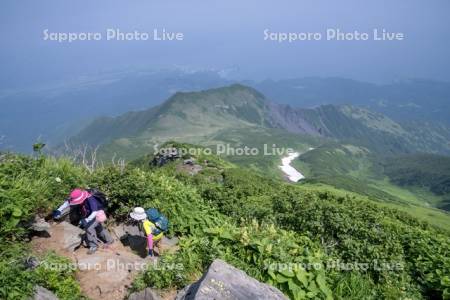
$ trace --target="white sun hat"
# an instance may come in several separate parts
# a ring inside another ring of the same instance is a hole
[[[147,217],[146,213],[144,208],[140,207],[135,207],[131,213],[130,212],[130,216],[132,219],[140,221],[146,219]]]

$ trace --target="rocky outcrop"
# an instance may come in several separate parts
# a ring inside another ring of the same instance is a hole
[[[72,253],[81,245],[82,241],[83,230],[64,221],[60,223],[53,224],[44,232],[48,232],[48,235],[42,235],[34,237],[33,242],[35,244],[35,248],[44,248],[48,250],[52,250],[56,251],[59,255],[65,255],[65,251],[66,252]]]
[[[84,233],[84,231],[78,227],[74,226],[67,222],[62,222],[56,226],[55,227],[59,229],[60,232],[62,232],[62,240],[61,238],[62,248],[63,248],[68,251],[72,252],[78,247],[79,247],[82,241],[82,236]]]
[[[24,267],[28,269],[33,269],[37,268],[40,264],[40,263],[39,259],[33,256],[30,256],[24,260]]]
[[[268,113],[267,122],[273,127],[278,128],[282,128],[290,132],[300,134],[306,134],[315,136],[319,136],[323,134],[318,127],[313,124],[308,116],[316,114],[316,111],[312,109],[301,109],[293,108],[287,105],[271,103],[267,103],[267,115]]]
[[[45,288],[41,286],[36,286],[34,290],[34,294],[32,300],[58,300],[58,297],[53,293]]]
[[[128,300],[159,300],[161,299],[152,289],[148,288],[145,289],[139,292],[133,293],[128,297]]]
[[[116,237],[116,242],[110,246],[102,245],[94,255],[88,255],[86,248],[80,247],[82,230],[66,222],[50,223],[49,236],[34,236],[31,242],[31,246],[36,254],[43,254],[53,250],[60,255],[70,259],[77,271],[76,276],[81,288],[82,293],[91,299],[96,300],[104,299],[113,300],[123,300],[128,293],[128,289],[131,285],[136,275],[150,265],[156,262],[149,257],[143,258],[136,254],[130,246],[129,237],[134,247],[138,245],[139,240],[145,241],[140,250],[146,251],[145,239],[137,226],[132,226],[121,224],[112,228],[112,232]],[[150,290],[145,290],[135,294],[128,299],[143,299],[159,299],[157,294]],[[164,238],[162,245],[164,251],[176,251],[178,241],[176,238],[168,239]],[[24,263],[27,268],[32,269],[39,265],[39,261],[35,257],[31,257]],[[47,298],[37,298],[43,300]],[[124,239],[128,241],[126,244]]]
[[[204,275],[199,281],[187,287],[178,293],[176,300],[205,300],[216,299],[251,300],[258,299],[283,300],[288,299],[282,292],[275,288],[266,284],[260,282],[249,276],[244,272],[232,266],[221,260],[218,259],[213,262]]]

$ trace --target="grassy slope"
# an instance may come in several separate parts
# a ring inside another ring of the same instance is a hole
[[[316,161],[315,165],[321,167],[326,164],[328,168],[323,167],[318,178],[311,180],[317,170],[308,164],[308,155],[316,156],[315,150],[308,152],[310,145],[316,146],[319,141],[307,137],[303,139],[298,139],[298,143],[294,150],[301,152],[306,152],[301,159],[294,160],[293,165],[309,179],[304,183],[298,184],[302,189],[315,191],[330,190],[339,195],[351,194],[378,204],[398,209],[407,212],[440,228],[450,230],[450,215],[442,210],[432,208],[443,199],[424,188],[409,188],[401,187],[392,183],[383,175],[381,170],[373,171],[373,163],[368,159],[366,150],[350,145],[341,146],[333,143],[326,146],[319,146],[318,150],[327,152],[329,156],[327,160],[325,155],[318,156],[321,160],[322,164]],[[280,156],[234,156],[230,157],[222,156],[222,158],[236,165],[256,172],[267,178],[280,180],[283,174],[277,167],[280,163]],[[281,146],[292,145],[292,140],[290,136],[276,135],[278,139],[276,144]],[[255,132],[252,140],[247,140],[252,145],[258,146],[265,139],[261,132]],[[226,142],[233,144],[240,140],[240,136],[233,140],[232,137],[241,133],[237,132],[227,132]],[[151,155],[145,159],[136,161],[135,165],[142,164],[151,160]],[[206,159],[210,160],[216,156],[200,157],[199,161]],[[178,144],[178,147],[197,147],[193,145]],[[341,155],[341,159],[336,159],[336,154]],[[219,165],[224,165],[224,160],[220,161]],[[337,175],[346,172],[350,175]],[[246,130],[245,135],[252,136]],[[304,162],[303,157],[306,157]]]
[[[294,162],[294,166],[303,171],[307,174],[308,182],[315,183],[323,183],[329,186],[333,186],[338,189],[355,192],[373,199],[382,199],[382,201],[406,211],[410,210],[414,215],[422,217],[429,220],[435,224],[442,223],[443,228],[448,226],[448,214],[439,210],[433,209],[433,207],[439,207],[445,199],[444,196],[432,193],[428,187],[416,185],[406,186],[401,186],[391,181],[384,173],[384,166],[377,162],[381,160],[365,149],[349,147],[349,145],[329,144],[320,147],[304,155],[298,160]]]
[[[431,192],[426,188],[416,187],[402,187],[391,182],[386,176],[383,180],[375,180],[371,181],[370,186],[384,191],[397,198],[402,200],[404,203],[408,203],[428,207],[435,207],[442,201],[442,197],[436,195]]]
[[[403,204],[388,202],[378,199],[346,190],[337,188],[330,185],[319,183],[305,183],[299,185],[299,188],[308,191],[329,191],[334,194],[344,197],[348,195],[354,196],[371,201],[371,202],[384,207],[394,208],[405,212],[421,220],[428,222],[433,225],[450,233],[450,214],[438,209],[429,208],[418,205],[410,204],[406,204],[406,201],[411,201],[411,197],[416,197],[416,195],[411,193],[405,192],[405,189],[400,192],[405,194],[405,203]],[[401,193],[397,192],[395,195],[397,196]],[[416,201],[420,201],[423,199],[416,199]]]
[[[450,210],[450,157],[442,156],[431,154],[411,154],[409,155],[403,155],[387,159],[384,164],[385,174],[396,184],[406,188],[427,190],[431,192],[441,199],[440,201],[430,199],[431,203],[445,210]]]

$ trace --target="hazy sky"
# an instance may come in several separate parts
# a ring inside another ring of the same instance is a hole
[[[0,89],[19,88],[38,83],[67,78],[114,69],[141,67],[161,67],[179,65],[201,68],[238,68],[240,77],[257,79],[305,76],[341,76],[364,80],[377,81],[419,77],[450,80],[450,0],[384,0],[368,1],[354,0],[348,1],[294,0],[290,1],[238,0],[167,0],[163,1],[145,0],[96,1],[1,0],[0,5]],[[328,28],[351,32],[355,31],[372,33],[373,28],[405,33],[404,41],[303,41],[279,43],[275,41],[264,41],[263,30],[268,29],[272,32],[325,32]],[[155,29],[184,33],[184,41],[106,41],[105,31],[109,28],[116,28],[124,32],[130,31],[151,32]],[[101,41],[76,41],[71,43],[43,40],[45,28],[52,32],[100,32],[103,36]]]

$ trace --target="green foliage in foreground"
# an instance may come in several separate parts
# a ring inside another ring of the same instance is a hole
[[[119,168],[109,167],[99,169],[91,174],[63,159],[31,158],[10,155],[0,162],[1,240],[0,280],[4,288],[0,298],[26,298],[35,283],[39,283],[56,292],[61,299],[73,299],[79,290],[74,280],[72,271],[56,273],[47,269],[26,270],[18,265],[10,265],[11,260],[21,260],[26,253],[23,249],[27,232],[26,223],[37,212],[47,213],[75,186],[99,187],[111,197],[111,212],[117,220],[125,219],[132,207],[139,205],[146,207],[155,206],[161,209],[171,220],[170,235],[180,236],[180,248],[177,253],[163,255],[159,263],[141,274],[134,283],[134,290],[150,286],[161,288],[180,288],[197,279],[214,258],[221,258],[260,280],[276,286],[292,299],[316,298],[321,299],[390,299],[423,298],[444,299],[449,297],[450,243],[448,235],[397,210],[383,209],[359,198],[342,197],[323,192],[306,192],[294,186],[266,179],[240,169],[207,168],[196,176],[179,174],[174,177],[174,169],[172,165],[156,170],[144,170],[134,167]],[[346,270],[335,265],[339,262],[371,263],[372,267]],[[373,268],[374,260],[378,262],[399,263],[403,269]],[[54,256],[49,256],[49,260],[59,260]]]
[[[0,161],[0,244],[2,245],[7,241],[21,238],[27,233],[26,226],[17,226],[23,225],[33,217],[36,212],[48,212],[63,200],[72,188],[84,185],[84,180],[87,175],[82,168],[75,167],[69,160],[63,160],[47,159],[42,157],[37,159],[12,155],[8,155]]]
[[[26,269],[25,264],[26,255],[24,255],[27,251],[19,244],[12,244],[8,245],[2,244],[1,258],[0,263],[0,299],[28,299],[36,285],[42,286],[54,292],[60,299],[75,300],[83,299],[79,285],[75,278],[75,270],[71,267],[71,263],[68,259],[59,257],[51,253],[39,258],[41,264],[33,269]]]
[[[220,258],[245,271],[250,275],[261,281],[266,282],[277,287],[293,299],[302,299],[306,297],[321,299],[332,299],[332,294],[322,262],[324,255],[316,244],[306,237],[297,236],[292,232],[275,229],[273,225],[260,225],[255,221],[253,224],[238,226],[227,224],[221,226],[205,229],[202,234],[182,238],[180,242],[181,249],[179,253],[164,256],[159,268],[152,269],[142,274],[135,283],[135,289],[141,289],[148,285],[164,288],[172,286],[179,288],[184,286],[187,281],[186,275],[207,266],[214,258]],[[179,264],[185,267],[181,273],[176,269],[168,270],[163,267],[169,263]],[[315,265],[317,269],[303,267]]]
[[[68,160],[58,160],[41,157],[36,159],[13,155],[3,155],[0,162],[0,299],[27,299],[32,292],[35,285],[40,285],[53,291],[61,299],[75,300],[82,298],[80,289],[74,275],[74,270],[69,268],[57,269],[45,267],[54,264],[69,264],[68,260],[50,254],[40,258],[42,264],[34,269],[26,269],[24,262],[29,254],[29,249],[24,245],[28,232],[28,224],[37,212],[45,213],[58,204],[66,197],[71,188],[83,185],[83,179],[87,175],[82,168],[76,167]]]
[[[368,269],[356,272],[369,278],[372,283],[381,291],[376,297],[385,297],[397,295],[393,298],[406,296],[404,290],[411,294],[420,293],[426,297],[437,298],[450,296],[447,279],[450,274],[450,239],[448,234],[395,209],[383,208],[362,198],[337,196],[329,192],[306,192],[294,186],[282,184],[252,175],[239,169],[223,171],[223,181],[217,185],[199,184],[204,199],[215,205],[222,212],[235,218],[254,218],[261,221],[274,222],[278,227],[305,235],[320,244],[323,251],[333,260],[348,263],[354,262],[368,264]]]

